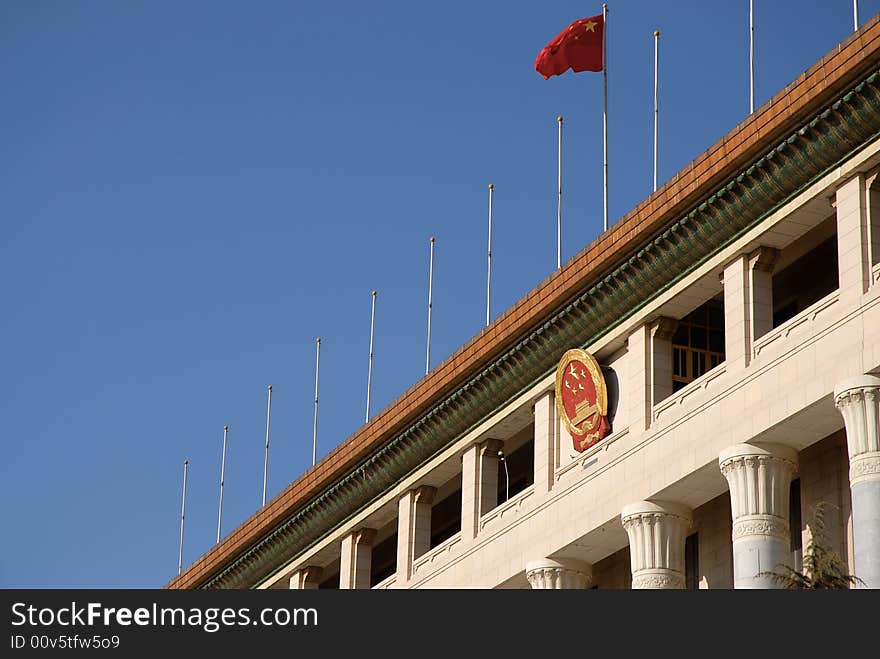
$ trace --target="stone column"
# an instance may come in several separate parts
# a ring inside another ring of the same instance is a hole
[[[686,535],[692,524],[692,511],[687,507],[676,503],[656,501],[640,501],[624,507],[621,514],[622,524],[629,537],[633,589],[685,589],[685,566],[684,549]]]
[[[749,365],[751,353],[751,313],[750,278],[748,256],[740,255],[724,268],[723,277],[723,294],[725,337],[725,361],[729,370],[742,369]]]
[[[842,415],[845,423],[850,467],[849,475],[852,505],[854,572],[868,588],[880,588],[880,377],[865,375],[840,382],[835,388],[835,404]]]
[[[651,356],[650,352],[651,338],[649,325],[643,324],[634,330],[627,338],[627,382],[629,393],[629,427],[631,433],[642,433],[649,427],[652,412],[651,369]]]
[[[340,569],[340,589],[369,589],[371,578],[371,561],[372,545],[376,535],[376,529],[364,528],[350,534],[343,538],[341,546]]]
[[[433,486],[421,486],[405,493],[399,500],[397,564],[397,582],[400,584],[407,581],[411,578],[413,561],[430,549],[431,507],[436,490]]]
[[[666,317],[659,317],[650,325],[650,369],[648,373],[651,385],[650,389],[649,426],[653,415],[652,407],[671,395],[673,391],[673,361],[672,338],[677,327],[678,320]]]
[[[305,566],[292,574],[289,579],[289,589],[318,589],[323,571],[321,567],[315,566]]]
[[[773,268],[779,256],[779,251],[774,248],[763,246],[751,253],[749,257],[752,321],[750,335],[750,344],[771,330],[773,326],[773,309],[772,276]]]
[[[865,177],[861,174],[856,174],[837,189],[835,199],[837,226],[838,265],[839,287],[841,301],[858,299],[868,288],[871,272],[869,245]]]
[[[733,524],[734,589],[779,588],[775,580],[765,573],[779,572],[781,565],[791,566],[789,515],[790,484],[797,467],[798,456],[795,450],[781,445],[767,444],[737,444],[722,451],[719,456],[719,466],[729,485]]]
[[[555,404],[555,395],[552,390],[542,394],[536,401],[533,408],[534,420],[534,492],[538,498],[546,497],[553,487],[556,459],[558,422]]]
[[[573,559],[562,558],[556,559],[545,558],[528,562],[526,566],[526,576],[532,589],[587,589],[591,585],[593,577],[592,568],[590,564]]]
[[[462,457],[462,540],[476,539],[479,529],[479,520],[482,515],[498,505],[498,478],[499,464],[498,451],[503,447],[503,442],[496,439],[490,439],[485,442],[468,447]]]

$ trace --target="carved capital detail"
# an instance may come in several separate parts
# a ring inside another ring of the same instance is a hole
[[[589,587],[593,580],[592,568],[590,564],[571,559],[541,559],[534,561],[530,561],[526,567],[526,576],[532,589],[585,589]]]
[[[880,452],[880,382],[880,378],[866,375],[848,379],[838,384],[835,388],[834,403],[844,419],[846,432],[848,452],[852,469],[858,456]],[[867,466],[859,469],[868,469]]]

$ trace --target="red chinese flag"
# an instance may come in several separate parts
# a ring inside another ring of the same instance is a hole
[[[604,23],[603,14],[575,21],[558,35],[540,51],[535,62],[535,69],[546,79],[554,75],[559,75],[570,69],[575,72],[603,70],[603,51]]]

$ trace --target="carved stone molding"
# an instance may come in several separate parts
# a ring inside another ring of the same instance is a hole
[[[632,589],[685,589],[685,575],[670,572],[650,572],[642,573],[633,576],[632,583]]]
[[[789,525],[786,521],[774,516],[751,516],[737,519],[733,524],[732,539],[735,541],[744,537],[765,536],[772,537],[787,541],[790,537],[790,530]]]
[[[526,568],[526,576],[532,589],[587,589],[593,581],[592,565],[578,560],[562,558],[556,559],[545,558],[528,562]]]
[[[850,459],[850,468],[849,473],[850,483],[850,487],[860,482],[880,480],[880,452],[862,453]]]

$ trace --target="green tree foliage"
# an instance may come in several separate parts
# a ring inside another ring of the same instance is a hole
[[[803,571],[797,571],[786,565],[778,565],[781,571],[768,573],[776,583],[787,589],[848,589],[864,582],[856,576],[849,573],[847,564],[829,544],[824,517],[827,503],[821,502],[812,508],[811,538],[804,552]]]

